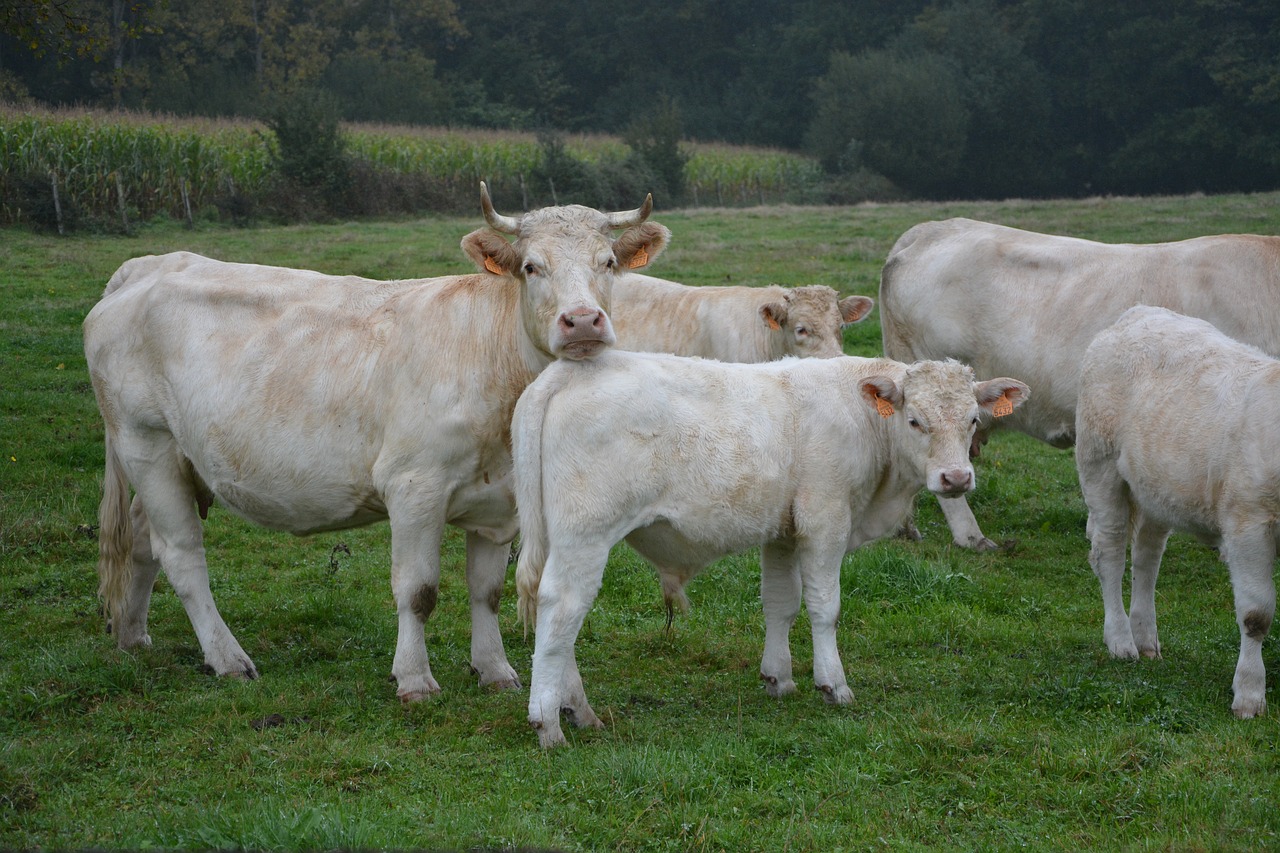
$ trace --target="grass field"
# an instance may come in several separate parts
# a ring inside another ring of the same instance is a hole
[[[186,248],[220,258],[391,278],[468,271],[458,240],[482,221],[476,217],[248,230],[151,226],[128,238],[59,237],[0,231],[0,828],[0,848],[110,849],[547,848],[570,850],[1100,849],[1255,850],[1280,847],[1280,751],[1276,713],[1241,723],[1228,710],[1238,641],[1227,573],[1211,551],[1178,534],[1169,545],[1158,591],[1163,661],[1111,661],[1103,644],[1101,595],[1086,560],[1085,515],[1071,456],[1013,434],[995,437],[978,464],[979,488],[971,502],[986,534],[1011,546],[998,554],[955,550],[933,500],[919,502],[924,542],[884,541],[845,558],[839,643],[856,701],[829,708],[812,689],[808,629],[803,613],[792,636],[800,692],[781,701],[768,698],[756,677],[764,634],[754,554],[719,562],[690,585],[691,611],[667,630],[655,574],[630,552],[617,548],[578,646],[581,671],[604,732],[567,730],[569,747],[545,754],[525,721],[527,694],[481,691],[468,671],[469,627],[459,534],[449,536],[439,605],[428,626],[428,644],[442,696],[402,708],[388,679],[395,639],[386,525],[299,539],[260,531],[215,508],[205,526],[214,598],[262,675],[252,683],[204,675],[195,635],[173,592],[161,580],[150,611],[151,650],[118,652],[97,613],[94,536],[102,466],[102,431],[82,357],[80,323],[116,266],[131,256]],[[1226,232],[1280,233],[1280,194],[1242,196],[656,212],[675,236],[652,274],[696,284],[819,283],[874,297],[880,266],[893,240],[912,223],[955,215],[1115,242],[1144,242]],[[527,683],[532,642],[517,627],[513,581],[501,606],[508,656]],[[876,315],[846,335],[849,354],[878,354]],[[1273,706],[1279,665],[1274,637],[1265,646]]]

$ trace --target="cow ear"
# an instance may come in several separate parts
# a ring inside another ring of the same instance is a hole
[[[1023,403],[1029,398],[1030,392],[1029,387],[1018,380],[1007,378],[998,378],[974,384],[975,396],[979,406],[996,417],[1001,417],[1011,414],[1015,408]]]
[[[520,261],[510,242],[500,235],[488,229],[480,229],[465,236],[461,244],[463,250],[473,261],[479,270],[494,275],[516,275]]]
[[[874,306],[874,300],[864,296],[849,296],[839,301],[838,306],[843,324],[848,325],[861,321],[869,315]]]
[[[769,328],[774,331],[778,331],[786,321],[787,317],[787,309],[784,303],[776,302],[772,302],[762,305],[759,309],[759,314]]]
[[[659,224],[646,222],[628,229],[614,241],[613,251],[621,269],[638,269],[648,265],[663,251],[670,239],[670,232],[666,227]]]
[[[881,376],[872,376],[863,380],[861,384],[861,392],[864,399],[871,405],[875,407],[878,413],[887,418],[893,415],[896,409],[902,405],[903,395],[900,386],[889,377]]]

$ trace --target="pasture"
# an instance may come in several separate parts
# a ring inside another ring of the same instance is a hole
[[[605,731],[566,730],[570,746],[544,754],[526,721],[527,694],[482,691],[468,671],[469,628],[460,534],[448,538],[439,603],[426,628],[441,697],[402,707],[388,678],[395,639],[386,524],[300,539],[257,529],[214,507],[204,529],[213,591],[223,615],[262,673],[254,682],[215,679],[201,671],[199,646],[175,595],[161,579],[150,612],[151,650],[118,652],[98,613],[95,529],[102,468],[102,429],[85,368],[79,324],[118,265],[131,256],[185,249],[220,258],[393,279],[470,271],[458,241],[483,221],[474,217],[242,230],[153,225],[128,238],[0,232],[0,616],[0,848],[170,849],[515,848],[667,850],[1008,849],[1259,849],[1280,847],[1280,663],[1274,635],[1264,646],[1272,710],[1244,723],[1229,712],[1238,639],[1227,572],[1212,551],[1177,533],[1169,544],[1157,593],[1164,660],[1111,661],[1103,641],[1099,586],[1087,562],[1085,515],[1071,454],[1004,433],[985,447],[971,504],[987,534],[1007,547],[984,555],[953,548],[935,500],[918,502],[923,542],[884,541],[845,558],[838,640],[855,699],[851,706],[827,707],[812,688],[809,628],[803,612],[792,634],[798,693],[771,700],[757,679],[763,632],[756,556],[723,560],[689,585],[692,608],[668,629],[655,574],[625,547],[616,549],[577,647],[584,682]],[[1280,194],[1208,197],[671,211],[654,211],[674,239],[650,273],[691,284],[822,284],[875,297],[880,266],[895,237],[919,221],[960,215],[1036,230],[1117,242],[1146,242],[1225,232],[1280,233]],[[533,638],[521,635],[510,575],[501,612],[508,655],[527,686]],[[845,333],[849,354],[879,354],[878,315]]]

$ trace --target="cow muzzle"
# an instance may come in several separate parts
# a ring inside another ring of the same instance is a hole
[[[614,344],[616,338],[609,320],[604,311],[598,308],[584,306],[562,313],[557,320],[556,328],[558,345],[553,347],[553,353],[560,357],[578,360],[592,357]]]
[[[937,472],[929,486],[931,491],[940,496],[958,496],[966,494],[974,488],[975,480],[973,469],[967,466],[959,466],[951,468],[943,469]]]

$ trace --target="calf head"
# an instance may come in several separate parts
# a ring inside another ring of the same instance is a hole
[[[807,285],[786,290],[781,300],[763,305],[759,310],[761,318],[770,329],[785,336],[783,346],[784,355],[802,357],[830,358],[844,355],[842,327],[865,319],[875,304],[869,297],[851,296],[841,299],[833,288],[820,285]]]
[[[630,211],[607,213],[577,205],[542,208],[513,218],[495,212],[485,184],[481,183],[482,210],[491,230],[480,229],[463,238],[462,247],[484,274],[515,278],[521,285],[521,323],[536,348],[552,357],[588,359],[615,343],[616,338],[608,314],[614,277],[618,271],[643,268],[664,249],[671,235],[667,227],[645,221],[652,210],[652,196],[648,196],[640,208]],[[616,239],[610,235],[613,229],[626,229]],[[515,242],[508,241],[502,234],[515,235]]]
[[[958,497],[970,491],[975,487],[975,477],[968,453],[981,410],[999,418],[1008,414],[1029,398],[1029,387],[1016,379],[1002,378],[976,382],[970,367],[954,360],[917,362],[909,366],[901,384],[885,377],[872,377],[863,381],[862,394],[886,418],[901,418],[907,427],[902,438],[906,457],[921,464],[926,487],[940,497]]]

